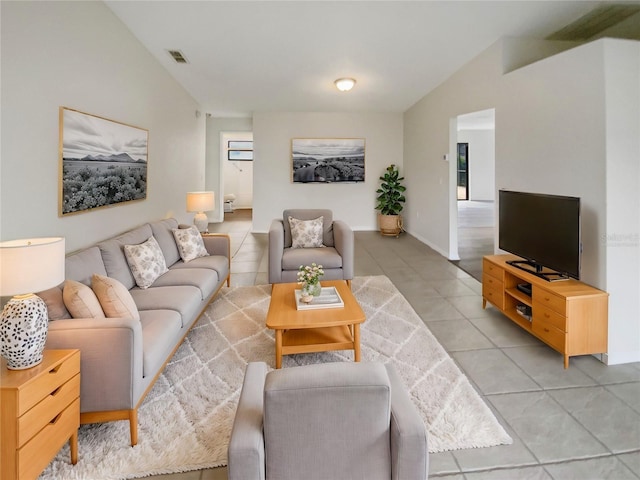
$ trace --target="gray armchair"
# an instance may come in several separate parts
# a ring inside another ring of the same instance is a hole
[[[353,231],[345,222],[333,219],[332,211],[327,209],[291,209],[283,211],[283,218],[273,220],[269,232],[269,284],[297,282],[297,273],[300,265],[309,265],[314,262],[323,266],[324,272],[323,280],[338,280],[343,279],[350,283],[354,275],[354,240]],[[288,220],[289,216],[301,220],[310,220],[323,216],[323,247],[311,248],[292,248],[292,242],[291,229]]]
[[[228,449],[228,480],[291,480],[364,479],[425,480],[428,474],[427,434],[424,424],[393,367],[379,363],[332,363],[303,366],[268,372],[266,363],[258,362],[248,364]]]

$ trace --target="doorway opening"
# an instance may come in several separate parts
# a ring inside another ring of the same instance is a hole
[[[451,132],[451,136],[455,138],[452,147],[456,149],[456,163],[450,171],[455,177],[455,193],[452,192],[451,205],[451,220],[456,226],[454,236],[458,255],[454,263],[469,274],[480,281],[482,277],[482,256],[495,253],[495,108],[458,116],[452,124],[455,124],[455,132]],[[470,162],[470,152],[473,152],[473,162]]]
[[[234,216],[251,219],[253,200],[253,132],[220,132],[221,197],[223,204],[223,221],[228,220]]]

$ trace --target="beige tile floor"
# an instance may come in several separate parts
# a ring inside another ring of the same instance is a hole
[[[563,369],[562,356],[523,331],[491,307],[483,310],[481,306],[481,286],[478,281],[408,234],[395,238],[382,237],[377,232],[355,232],[355,275],[387,275],[403,294],[468,377],[515,441],[512,445],[430,454],[430,477],[442,477],[450,480],[515,479],[538,479],[623,480],[640,478],[640,363],[606,367],[592,356],[574,357],[568,370]],[[230,233],[232,240],[232,285],[267,284],[266,234],[251,234],[250,216],[240,210],[227,215],[224,223],[211,225],[210,230]],[[179,474],[152,477],[167,480],[226,480],[226,467]]]

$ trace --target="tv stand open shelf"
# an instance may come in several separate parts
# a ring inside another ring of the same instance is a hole
[[[564,355],[564,367],[568,369],[570,356],[603,353],[607,352],[608,318],[608,293],[572,279],[559,282],[549,282],[533,274],[522,270],[506,263],[519,258],[512,255],[491,255],[483,257],[483,278],[482,283],[483,309],[488,301],[515,323],[560,353]],[[517,309],[518,305],[525,305],[531,308],[531,320],[520,314]],[[530,296],[518,289],[517,285],[522,283],[532,284],[532,292]]]

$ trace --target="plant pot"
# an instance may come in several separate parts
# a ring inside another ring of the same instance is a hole
[[[402,215],[386,215],[378,214],[378,220],[379,228],[382,235],[389,236],[394,236],[398,237],[402,230],[403,224]]]

